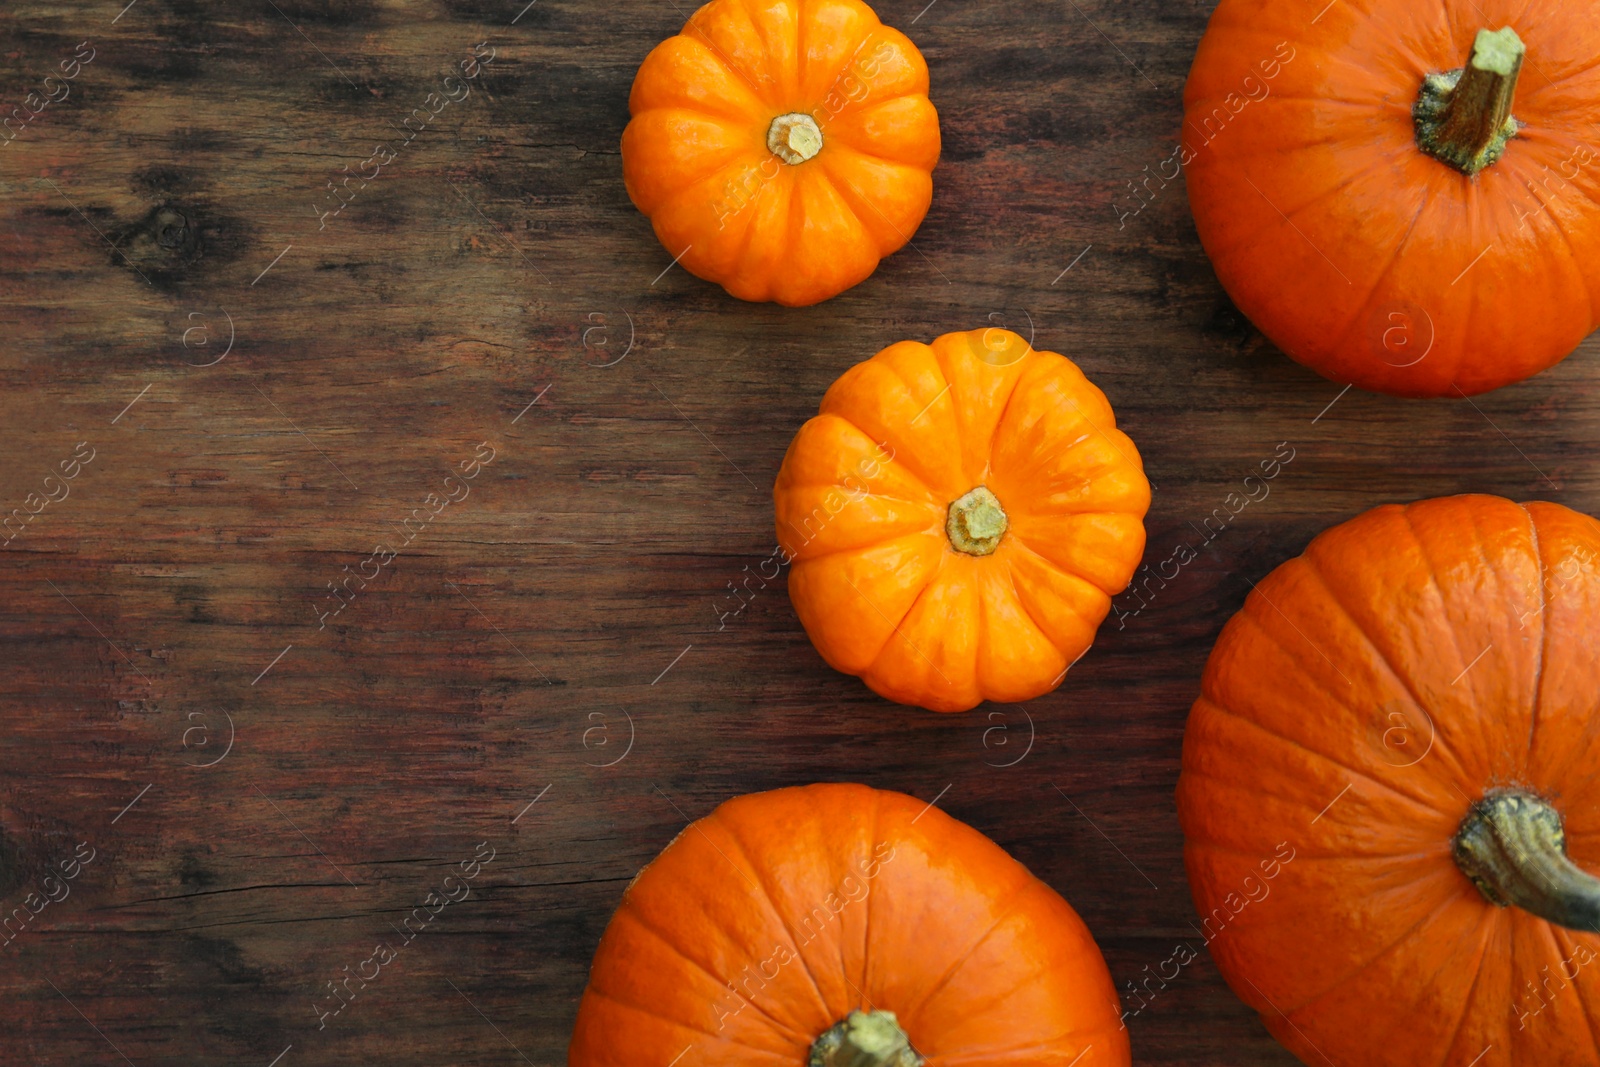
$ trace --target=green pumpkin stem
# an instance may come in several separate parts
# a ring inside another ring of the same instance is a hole
[[[1474,804],[1461,824],[1453,843],[1454,861],[1490,902],[1500,906],[1514,905],[1558,925],[1586,932],[1600,932],[1600,880],[1572,862],[1566,853],[1563,819],[1553,806],[1531,793],[1508,790],[1490,793]]]
[[[810,1050],[808,1067],[922,1067],[924,1060],[912,1047],[893,1012],[874,1010],[867,1012],[856,1010],[831,1027],[816,1039]]]
[[[1426,75],[1413,110],[1417,144],[1422,151],[1471,177],[1501,157],[1507,141],[1517,133],[1520,123],[1510,114],[1526,48],[1514,30],[1507,26],[1498,31],[1480,29],[1465,69]]]
[[[811,114],[803,113],[788,113],[774,118],[769,127],[767,139],[768,148],[785,163],[791,165],[798,165],[815,157],[823,146],[823,138],[820,128]]]
[[[982,485],[966,493],[950,504],[947,516],[946,532],[951,545],[956,550],[973,556],[985,556],[995,551],[1008,527],[1008,518],[999,501],[991,491]]]

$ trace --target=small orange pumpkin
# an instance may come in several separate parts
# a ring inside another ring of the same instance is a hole
[[[1337,382],[1401,396],[1471,395],[1523,379],[1565,358],[1600,322],[1600,154],[1592,127],[1600,107],[1600,34],[1590,8],[1546,0],[1397,0],[1305,6],[1270,0],[1222,0],[1212,16],[1186,85],[1184,139],[1174,161],[1183,166],[1199,237],[1237,307],[1289,356]]]
[[[1600,1063],[1591,1022],[1600,1012],[1600,852],[1600,522],[1557,505],[1466,496],[1379,507],[1328,531],[1261,581],[1216,642],[1187,726],[1178,796],[1189,878],[1213,957],[1228,981],[1278,1039],[1308,1065],[1548,1067]]]
[[[787,583],[797,614],[819,652],[834,669],[860,676],[875,691],[892,700],[944,712],[968,710],[983,700],[1022,701],[1049,692],[1088,648],[1115,595],[1126,586],[1143,553],[1150,493],[1137,450],[1122,432],[1104,395],[1066,357],[1039,350],[1010,330],[994,328],[942,335],[931,346],[909,340],[890,346],[838,378],[787,450],[774,490],[779,545],[792,565]]]
[[[629,886],[599,945],[567,1055],[571,1067],[866,1067],[997,1067],[1027,1063],[1050,1067],[1127,1067],[1131,1058],[1117,998],[1102,956],[1080,918],[1059,895],[980,833],[913,797],[852,784],[827,784],[783,789],[731,799],[681,833]]]
[[[737,298],[796,306],[812,305],[860,282],[916,232],[932,201],[931,173],[941,152],[937,114],[929,100],[927,64],[908,37],[881,24],[872,9],[858,0],[712,0],[693,14],[681,33],[655,47],[636,74],[629,102],[632,118],[622,135],[623,176],[633,204],[650,219],[662,244],[691,273],[722,285]]]

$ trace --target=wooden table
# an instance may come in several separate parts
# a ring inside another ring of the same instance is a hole
[[[4,1064],[560,1064],[595,942],[631,876],[684,826],[734,794],[814,780],[855,779],[927,798],[991,836],[1069,898],[1096,935],[1120,986],[1198,938],[1173,803],[1184,717],[1212,639],[1254,581],[1327,525],[1381,502],[1476,490],[1600,510],[1591,451],[1597,416],[1595,345],[1533,380],[1472,401],[1410,402],[1346,392],[1285,360],[1231,307],[1198,244],[1180,180],[1136,201],[1131,188],[1173,153],[1185,74],[1208,10],[1178,0],[893,3],[879,10],[926,52],[946,141],[932,209],[914,242],[858,288],[810,310],[745,304],[675,268],[623,191],[617,150],[633,70],[688,14],[671,1],[475,0],[138,0],[36,1],[0,14],[6,111],[69,62],[77,76],[0,151],[3,511],[37,500],[61,460],[93,454],[0,557],[0,898],[9,912],[83,841],[94,859],[0,951]],[[770,486],[789,438],[839,372],[895,340],[1004,323],[1075,359],[1110,396],[1156,487],[1148,560],[1159,561],[1284,441],[1295,455],[1276,480],[1139,614],[1111,623],[1059,691],[1029,704],[942,717],[889,705],[820,662],[777,580],[730,599],[774,544]],[[1129,1022],[1137,1061],[1149,1064],[1292,1064],[1202,954]],[[327,983],[358,969],[459,862],[493,851],[467,898],[446,907],[335,1017]],[[342,185],[481,41],[478,77],[365,185]]]

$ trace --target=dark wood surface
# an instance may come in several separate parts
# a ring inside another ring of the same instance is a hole
[[[636,65],[688,15],[671,1],[390,0],[101,0],[7,5],[0,18],[5,113],[88,43],[94,57],[0,153],[1,511],[45,505],[0,557],[0,897],[8,914],[43,887],[59,895],[0,949],[4,1064],[560,1064],[595,943],[629,878],[685,825],[731,795],[814,780],[858,780],[927,798],[991,836],[1069,898],[1097,936],[1120,987],[1198,938],[1173,802],[1184,717],[1210,644],[1249,586],[1325,526],[1382,502],[1477,490],[1600,510],[1590,447],[1597,425],[1595,344],[1539,378],[1472,401],[1407,402],[1341,390],[1284,359],[1230,307],[1198,245],[1180,179],[1135,214],[1130,185],[1173,154],[1184,77],[1211,6],[1174,0],[890,3],[879,12],[925,50],[945,140],[931,213],[909,247],[857,288],[810,310],[741,303],[676,268],[624,195],[617,147]],[[1028,704],[943,717],[889,705],[819,661],[777,580],[736,606],[729,593],[772,552],[771,484],[789,438],[840,371],[894,341],[1000,322],[1074,358],[1111,398],[1155,485],[1148,562],[1164,560],[1283,441],[1295,459],[1139,613],[1111,623],[1059,691]],[[1137,1063],[1291,1064],[1202,954],[1130,1023]],[[483,841],[495,858],[335,1017],[326,984],[364,963]],[[484,40],[493,60],[334,217],[332,192]],[[417,507],[469,487],[381,566],[371,555]],[[328,583],[379,571],[336,617]],[[43,882],[83,841],[95,856],[70,882]],[[469,483],[444,483],[483,441],[494,457]]]

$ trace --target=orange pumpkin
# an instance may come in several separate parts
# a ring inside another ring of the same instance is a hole
[[[632,882],[599,944],[569,1050],[568,1067],[881,1067],[1039,1065],[1046,1067],[1126,1067],[1130,1062],[1127,1036],[1106,965],[1083,922],[1061,897],[980,833],[913,797],[849,783],[783,789],[735,798],[688,827]]]
[[[1590,1022],[1600,1015],[1600,888],[1600,796],[1600,523],[1558,505],[1466,496],[1379,507],[1326,532],[1263,580],[1219,637],[1188,722],[1178,793],[1188,873],[1211,953],[1235,992],[1260,1013],[1269,1030],[1308,1065],[1542,1067],[1600,1063]]]
[[[681,33],[656,46],[638,71],[630,97],[631,118],[622,139],[624,181],[634,205],[650,219],[663,246],[692,274],[719,283],[738,298],[799,306],[815,304],[867,278],[883,258],[907,243],[929,209],[940,140],[937,115],[928,98],[928,72],[920,52],[902,33],[882,25],[871,8],[857,0],[713,0],[693,14]]]
[[[1105,396],[1066,357],[1038,350],[1012,331],[995,328],[943,335],[930,345],[907,341],[890,346],[838,378],[787,450],[774,490],[779,545],[792,565],[787,583],[797,614],[819,652],[834,669],[860,676],[873,690],[892,700],[943,712],[968,710],[983,700],[1024,701],[1050,691],[1088,648],[1116,593],[1126,586],[1143,553],[1149,490],[1135,446],[1119,429]]]
[[[1283,352],[1334,381],[1404,397],[1474,394],[1520,380],[1561,360],[1600,323],[1600,159],[1592,128],[1600,103],[1600,24],[1558,0],[1384,0],[1305,7],[1268,0],[1222,0],[1213,14],[1186,85],[1184,139],[1165,177],[1183,167],[1199,236],[1233,301]]]

